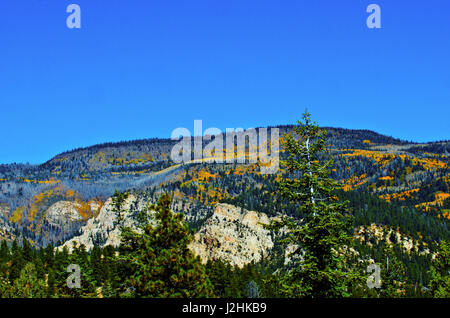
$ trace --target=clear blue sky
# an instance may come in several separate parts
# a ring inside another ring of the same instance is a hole
[[[23,162],[40,163],[63,151],[103,142],[155,137],[169,137],[173,129],[183,126],[193,131],[193,119],[202,119],[204,127],[232,128],[294,123],[306,106],[320,125],[368,129],[408,140],[423,141],[450,139],[450,0],[407,1],[377,0],[364,1],[352,0],[280,0],[119,0],[15,0],[0,2],[0,163]],[[379,4],[382,11],[382,29],[372,31],[366,27],[366,7],[371,3]],[[79,4],[82,10],[82,29],[75,30],[66,28],[66,7],[71,3]]]

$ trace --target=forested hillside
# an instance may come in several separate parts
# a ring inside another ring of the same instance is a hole
[[[275,176],[260,176],[257,164],[243,165],[224,164],[220,165],[200,164],[184,166],[176,165],[170,160],[170,151],[176,141],[151,139],[116,143],[108,143],[62,153],[44,164],[35,166],[18,164],[0,166],[0,210],[3,221],[40,245],[67,239],[88,219],[96,215],[98,208],[115,190],[144,189],[161,184],[187,198],[202,204],[213,205],[220,201],[233,202],[241,206],[271,214],[281,210],[289,211],[294,208],[280,206],[276,198],[268,198],[277,186],[276,181],[283,175],[283,171]],[[383,205],[382,211],[398,208],[410,212],[413,216],[403,223],[412,222],[417,217],[427,224],[436,222],[435,218],[442,219],[449,218],[449,189],[448,182],[449,142],[418,144],[403,141],[369,131],[327,128],[327,140],[335,160],[332,177],[344,183],[344,188],[353,205],[358,205],[357,201],[366,202],[363,209],[369,209],[369,205]],[[48,221],[46,210],[58,201],[72,202],[80,215],[70,222],[64,219]],[[378,215],[377,219],[366,216],[367,221],[377,221],[397,226],[399,221],[393,221],[387,216],[383,219]],[[291,130],[293,126],[280,126],[280,135]],[[425,236],[442,229],[431,225],[435,230],[423,232]],[[423,221],[428,215],[432,221]],[[385,205],[381,201],[391,203]]]
[[[212,215],[212,210],[219,204],[229,204],[235,207],[265,214],[269,219],[282,215],[303,218],[307,215],[298,215],[301,205],[284,198],[279,191],[280,183],[291,175],[284,166],[275,174],[260,174],[260,163],[228,164],[210,164],[206,163],[174,164],[170,158],[170,152],[176,141],[161,139],[150,139],[116,143],[109,143],[65,152],[40,165],[13,164],[0,166],[0,238],[5,242],[2,246],[3,266],[10,261],[17,265],[8,278],[14,280],[21,278],[23,268],[51,286],[46,295],[67,294],[57,273],[59,267],[63,267],[74,258],[80,258],[91,271],[82,292],[91,296],[118,295],[119,283],[112,273],[117,272],[112,247],[97,246],[91,252],[79,247],[70,256],[66,250],[53,253],[53,247],[82,234],[89,222],[105,212],[105,205],[111,206],[111,198],[114,193],[126,192],[154,204],[163,193],[168,192],[174,198],[170,209],[184,213],[191,231],[198,231]],[[343,201],[347,200],[352,222],[351,234],[355,239],[355,249],[363,259],[383,260],[386,246],[392,246],[394,255],[405,268],[405,274],[411,287],[407,292],[424,295],[423,289],[417,286],[428,286],[433,276],[429,269],[440,242],[449,240],[450,198],[449,178],[450,142],[444,141],[422,144],[404,141],[365,130],[352,130],[326,127],[328,154],[322,153],[319,158],[333,157],[334,161],[329,175],[343,187],[335,194]],[[215,294],[221,296],[244,296],[250,293],[259,293],[268,296],[276,296],[277,283],[263,284],[263,279],[286,261],[280,253],[280,246],[276,243],[274,248],[256,264],[247,265],[242,268],[233,268],[225,262],[208,262],[206,268],[215,286]],[[293,126],[279,126],[282,145],[284,141],[284,134],[292,131]],[[234,271],[236,281],[229,281],[228,274]],[[52,269],[44,275],[42,268],[45,264]],[[287,154],[282,147],[280,154],[284,160]],[[35,264],[33,268],[24,266],[30,262]],[[95,290],[102,285],[103,291]]]

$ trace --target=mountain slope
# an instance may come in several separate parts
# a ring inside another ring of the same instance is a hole
[[[170,152],[176,141],[165,139],[150,139],[116,143],[108,143],[74,150],[61,154],[41,165],[0,165],[0,208],[4,232],[8,226],[8,233],[26,237],[37,245],[55,244],[59,241],[64,241],[76,235],[79,229],[99,213],[98,208],[117,190],[122,191],[133,189],[148,192],[155,188],[159,191],[171,191],[178,197],[191,225],[198,229],[205,220],[205,212],[221,202],[228,202],[246,209],[264,212],[270,216],[282,210],[286,213],[293,213],[295,206],[283,205],[276,196],[277,180],[284,174],[283,169],[276,175],[260,175],[258,164],[206,164],[176,165],[170,159]],[[403,141],[366,130],[350,130],[338,128],[327,128],[328,140],[335,163],[332,176],[343,183],[345,191],[360,193],[355,196],[349,196],[355,204],[364,195],[389,203],[389,207],[397,207],[425,219],[414,219],[414,224],[422,222],[432,224],[425,228],[419,226],[407,227],[430,231],[430,227],[438,233],[445,233],[445,221],[435,225],[433,220],[427,220],[429,216],[443,220],[450,217],[449,212],[450,192],[448,182],[449,142],[420,144]],[[80,218],[57,217],[57,202],[73,202],[73,211],[80,213]],[[279,126],[281,135],[292,130],[292,126]],[[375,199],[370,204],[381,205]],[[393,223],[392,211],[388,220]]]

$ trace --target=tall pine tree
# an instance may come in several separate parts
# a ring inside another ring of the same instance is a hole
[[[127,264],[127,269],[125,285],[126,291],[123,296],[148,297],[182,297],[187,298],[212,296],[212,286],[198,257],[195,257],[188,247],[193,238],[181,214],[175,214],[170,210],[171,196],[165,193],[159,200],[157,205],[148,209],[156,211],[153,219],[150,211],[143,211],[140,218],[143,223],[140,233],[128,228],[122,228],[122,241],[119,249],[121,261]]]
[[[326,132],[310,119],[310,114],[306,111],[303,115],[303,121],[298,120],[298,125],[294,127],[295,134],[285,134],[284,143],[287,159],[282,162],[288,174],[280,183],[281,194],[290,201],[298,205],[298,217],[286,218],[274,225],[274,228],[283,226],[287,228],[287,237],[283,242],[295,247],[291,255],[294,265],[281,282],[282,293],[288,297],[344,297],[350,295],[350,281],[358,276],[349,270],[345,263],[345,254],[353,241],[349,232],[351,228],[351,219],[346,215],[347,203],[339,201],[336,195],[336,191],[341,188],[340,184],[328,176],[333,164],[332,158],[323,163],[323,158],[326,153],[325,136]]]
[[[450,243],[445,241],[441,241],[438,247],[436,255],[432,262],[432,265],[429,272],[431,277],[430,284],[430,288],[433,298],[450,298]]]

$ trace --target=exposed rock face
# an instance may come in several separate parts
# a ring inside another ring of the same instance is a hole
[[[12,241],[16,238],[14,234],[11,233],[13,233],[13,229],[9,226],[7,222],[5,222],[1,217],[0,220],[0,241],[3,240]]]
[[[8,205],[6,204],[0,203],[0,241],[3,240],[12,241],[15,239],[15,235],[13,234],[13,230],[10,226],[7,221],[7,219],[9,216],[10,209]]]
[[[195,235],[195,239],[190,246],[191,250],[205,262],[209,259],[221,259],[228,262],[232,265],[242,266],[253,261],[257,262],[261,260],[273,246],[273,242],[271,237],[269,231],[263,228],[263,224],[268,224],[271,220],[264,214],[253,211],[249,211],[227,204],[218,204],[215,209],[213,216],[206,221],[199,231]]]
[[[261,260],[273,246],[273,242],[269,232],[263,228],[263,224],[267,224],[271,221],[265,214],[246,210],[227,204],[218,204],[215,208],[213,216],[208,219],[199,230],[190,246],[191,250],[205,262],[209,259],[222,259],[241,267],[253,261],[257,262]],[[120,229],[118,225],[118,215],[113,210],[112,199],[108,199],[100,211],[97,217],[90,219],[80,230],[81,234],[65,242],[60,248],[67,247],[69,251],[73,248],[73,244],[85,245],[87,250],[91,250],[95,245],[100,246],[111,245],[117,247],[120,243]],[[143,209],[146,205],[145,201],[134,196],[130,195],[125,201],[122,206],[123,225],[136,229],[138,227],[137,212]],[[55,212],[73,217],[73,208],[66,202],[59,202],[60,204],[53,207]],[[49,215],[53,215],[53,211],[50,211]]]
[[[97,217],[88,220],[87,224],[80,229],[81,235],[75,237],[65,242],[60,248],[66,246],[71,251],[74,242],[78,245],[84,244],[87,250],[93,249],[94,245],[100,246],[104,246],[108,245],[117,246],[120,244],[120,228],[118,225],[118,214],[114,211],[112,199],[110,198],[105,203],[101,209]],[[129,195],[122,205],[121,217],[123,218],[123,226],[137,228],[137,222],[136,218],[137,212],[144,207],[145,203],[132,195]]]
[[[83,218],[78,211],[80,204],[76,202],[66,201],[58,201],[49,207],[45,213],[45,217],[48,223],[55,226],[63,224],[71,223],[75,221],[82,221]],[[90,203],[91,210],[96,210],[99,208],[99,204],[94,201]]]

